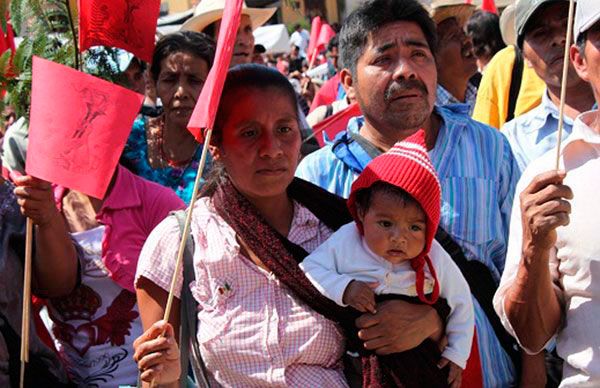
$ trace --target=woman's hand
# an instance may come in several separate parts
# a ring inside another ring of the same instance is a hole
[[[431,306],[414,304],[398,300],[384,302],[377,305],[377,314],[365,314],[357,319],[356,324],[360,330],[358,334],[359,338],[364,341],[364,348],[374,350],[377,354],[384,355],[413,349],[429,338],[437,342],[443,335],[443,327],[441,319],[435,310]]]
[[[173,326],[163,321],[159,321],[154,324],[138,338],[134,342],[134,360],[137,362],[141,380],[148,383],[165,384],[176,383],[179,379],[181,374],[180,361],[180,354],[178,346],[175,340]]]
[[[51,226],[53,221],[60,219],[60,215],[55,205],[52,189],[50,183],[30,176],[15,177],[14,182],[17,187],[13,190],[17,198],[17,202],[21,209],[22,214],[27,217],[31,218],[34,223],[39,227],[47,227]]]

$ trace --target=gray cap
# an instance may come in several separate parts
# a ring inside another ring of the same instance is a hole
[[[525,32],[525,28],[531,18],[538,9],[544,5],[549,3],[561,1],[570,1],[568,0],[521,0],[516,4],[515,17],[515,26],[517,38],[517,47],[522,48]]]
[[[577,42],[580,34],[586,31],[590,28],[600,20],[600,5],[598,0],[578,0],[576,9],[576,13],[574,27],[574,41]]]

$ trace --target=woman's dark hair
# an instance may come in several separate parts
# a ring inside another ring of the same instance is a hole
[[[437,45],[437,37],[436,28],[426,9],[416,0],[369,0],[351,13],[345,21],[341,29],[339,39],[340,60],[343,68],[350,69],[352,75],[356,76],[356,65],[364,50],[369,34],[381,28],[387,24],[402,21],[415,22],[422,30],[432,53],[434,53]]]
[[[465,27],[467,35],[471,38],[473,44],[475,57],[479,57],[490,58],[506,46],[502,38],[498,15],[493,13],[481,10],[476,10],[467,23]]]
[[[421,208],[421,206],[417,200],[404,190],[387,182],[381,181],[377,181],[369,187],[359,190],[356,194],[355,204],[358,212],[364,212],[368,211],[372,204],[373,197],[376,193],[380,193],[390,195],[396,198],[398,202],[404,203],[404,205],[413,204]]]
[[[241,89],[257,89],[262,90],[274,88],[280,91],[286,96],[297,110],[297,104],[296,93],[287,78],[278,71],[263,65],[253,64],[242,64],[229,69],[220,100],[220,105],[215,120],[214,129],[212,137],[212,144],[219,146],[222,139],[223,122],[230,109],[223,104],[227,95]],[[221,163],[215,161],[211,167],[211,171],[207,180],[200,193],[200,197],[212,196],[218,186],[228,179],[226,170]],[[268,101],[265,101],[265,109],[268,109]]]
[[[215,44],[212,38],[205,34],[191,31],[180,31],[163,36],[157,43],[153,55],[150,71],[154,81],[157,81],[161,70],[161,62],[171,54],[179,52],[184,52],[192,54],[207,62],[209,70],[212,65],[215,54]]]

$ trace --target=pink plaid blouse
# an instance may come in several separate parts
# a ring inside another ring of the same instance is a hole
[[[234,231],[214,210],[209,199],[203,197],[195,205],[192,229],[195,245],[194,259],[196,280],[189,285],[193,295],[199,304],[198,320],[200,325],[197,334],[203,359],[213,378],[221,385],[235,387],[263,386],[277,387],[346,387],[341,361],[345,346],[345,339],[340,329],[333,323],[317,313],[297,298],[271,274],[258,267],[240,254]],[[168,217],[151,233],[140,255],[136,279],[143,276],[162,288],[168,290],[179,242],[180,231],[175,217]],[[310,252],[330,236],[331,231],[308,210],[296,203],[289,239]],[[178,273],[177,296],[181,290],[182,273]]]

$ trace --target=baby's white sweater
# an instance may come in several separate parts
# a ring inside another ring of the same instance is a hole
[[[373,291],[377,294],[398,294],[416,297],[416,274],[409,261],[398,264],[393,264],[370,251],[354,222],[343,226],[303,261],[300,265],[313,285],[325,296],[336,302],[338,305],[345,306],[342,301],[345,289],[352,280],[367,282],[379,282],[379,286]],[[439,284],[440,297],[446,299],[451,311],[446,323],[446,332],[448,339],[448,345],[441,355],[464,369],[471,350],[474,328],[474,314],[470,290],[468,285],[460,271],[447,252],[434,239],[429,255],[436,272]],[[426,264],[425,294],[431,292],[434,284]]]

